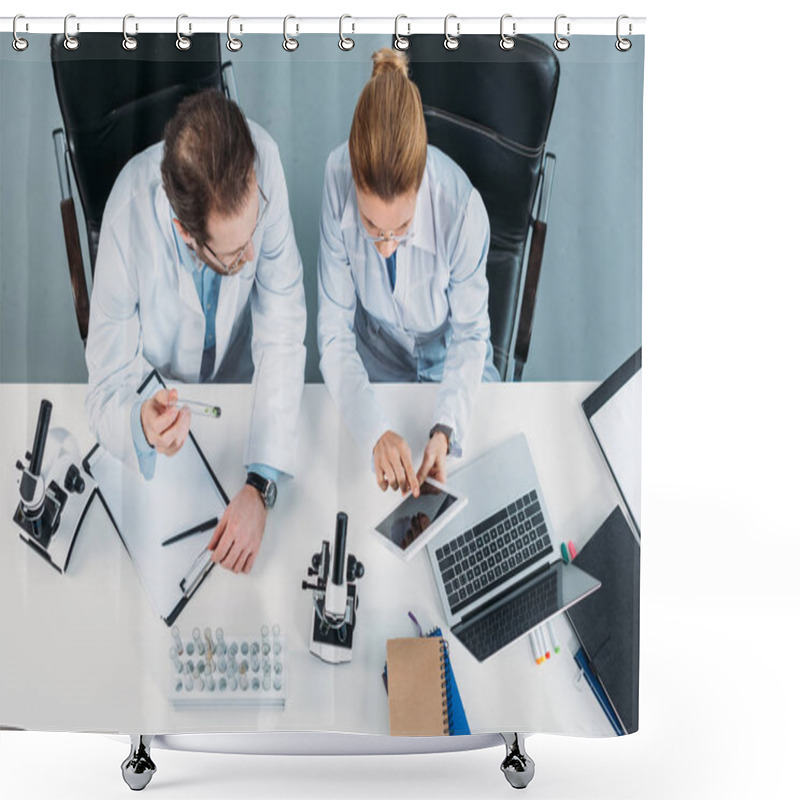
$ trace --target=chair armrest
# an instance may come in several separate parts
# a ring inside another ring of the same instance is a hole
[[[88,334],[89,318],[89,297],[84,269],[75,208],[73,198],[62,200],[60,206],[74,304],[80,335],[85,347]]]

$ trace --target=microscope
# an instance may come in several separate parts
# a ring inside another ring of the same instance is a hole
[[[52,403],[44,398],[41,402],[32,449],[26,453],[27,467],[19,459],[15,465],[21,473],[19,481],[20,498],[13,519],[22,530],[20,537],[60,573],[66,570],[75,540],[96,488],[94,480],[81,468],[78,444],[68,431],[58,428],[50,429]],[[50,458],[45,461],[45,450]]]
[[[339,511],[336,520],[335,542],[332,558],[329,542],[323,539],[321,551],[313,555],[308,573],[309,577],[317,576],[317,583],[302,582],[302,588],[312,591],[313,597],[312,623],[309,650],[325,662],[336,664],[352,661],[353,638],[358,602],[355,581],[364,575],[364,566],[352,554],[347,557],[345,574],[345,562],[348,515]]]

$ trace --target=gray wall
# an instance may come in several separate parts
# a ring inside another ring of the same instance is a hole
[[[547,146],[558,158],[530,355],[523,378],[530,380],[603,379],[641,344],[641,131],[644,39],[638,36],[630,53],[620,55],[613,46],[614,37],[572,37],[571,49],[559,55],[562,66],[560,88]],[[49,60],[47,37],[31,36],[29,50],[21,54],[0,47],[0,379],[4,382],[82,382],[87,378],[83,352],[75,321],[59,212],[59,190],[50,131],[61,124]],[[285,54],[277,36],[250,36],[241,52],[232,56],[240,102],[247,115],[267,128],[280,147],[297,239],[304,265],[309,319],[307,381],[320,381],[315,334],[318,223],[324,164],[329,151],[346,139],[355,102],[370,73],[370,52],[391,42],[389,37],[359,36],[353,52],[340,53],[334,36],[306,37],[297,53]]]

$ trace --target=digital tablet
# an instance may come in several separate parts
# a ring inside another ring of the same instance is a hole
[[[419,498],[409,492],[388,515],[375,526],[375,530],[380,538],[389,549],[404,560],[408,560],[423,548],[467,503],[467,498],[457,494],[451,489],[428,477],[421,485]]]

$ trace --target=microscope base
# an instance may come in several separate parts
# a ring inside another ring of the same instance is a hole
[[[40,541],[43,537],[34,527],[35,523],[24,514],[21,504],[16,509],[13,520],[22,530],[19,537],[27,544],[58,572],[63,574],[67,569],[75,541],[91,502],[95,494],[93,481],[92,487],[85,490],[84,495],[70,495],[64,506],[55,531],[49,533],[45,547]]]
[[[347,586],[348,608],[352,609],[350,621],[346,623],[340,628],[332,628],[323,625],[316,611],[312,609],[312,625],[310,647],[310,652],[328,663],[344,663],[352,660],[353,639],[356,620],[356,609],[357,605],[356,588],[353,583]]]

